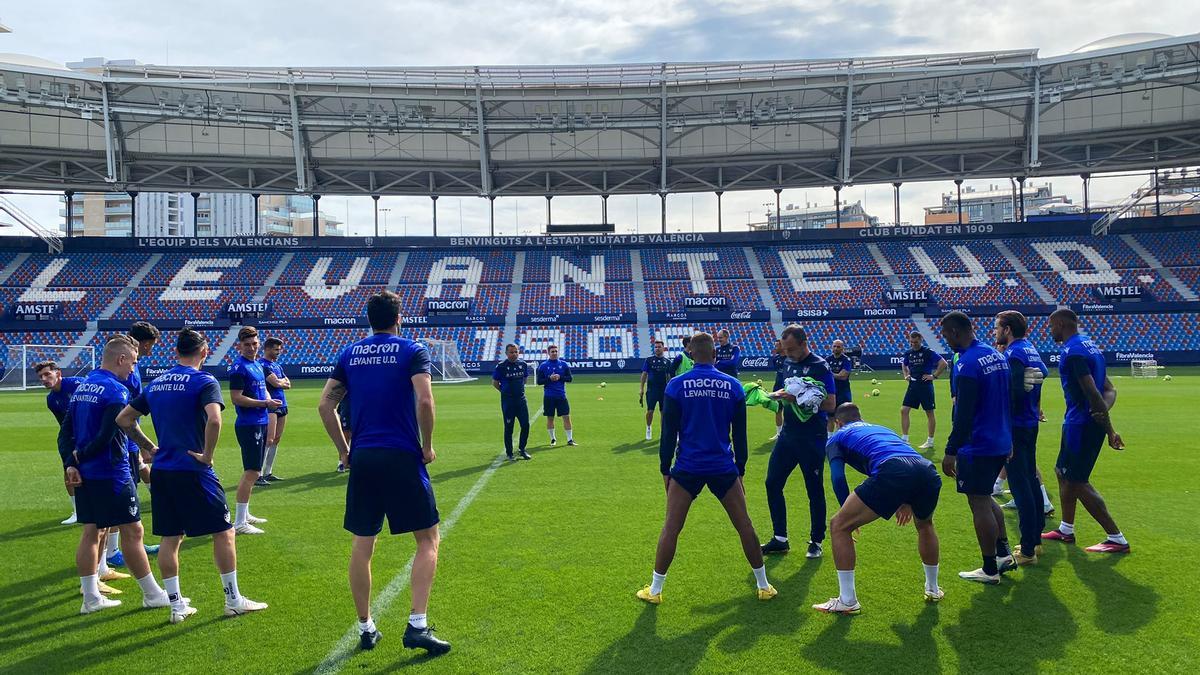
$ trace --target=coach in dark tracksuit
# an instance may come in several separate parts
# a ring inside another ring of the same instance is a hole
[[[717,370],[733,377],[737,377],[739,373],[740,357],[740,348],[730,342],[730,336],[728,330],[723,329],[716,334],[716,362],[715,366]]]
[[[522,459],[532,459],[526,450],[530,429],[529,416],[525,390],[526,381],[532,373],[530,366],[519,358],[519,350],[515,344],[508,344],[505,351],[506,359],[497,364],[493,374],[493,386],[501,393],[501,406],[504,423],[504,441],[507,458],[513,460],[512,434],[516,423],[520,425],[519,453]]]
[[[766,492],[774,530],[774,537],[761,547],[764,553],[785,553],[791,548],[788,542],[786,501],[783,490],[791,473],[799,466],[802,472],[809,501],[811,526],[807,557],[816,558],[822,555],[821,543],[826,535],[826,505],[823,478],[827,437],[827,415],[835,410],[835,387],[833,377],[825,360],[810,350],[805,329],[793,323],[782,332],[781,343],[787,359],[782,378],[807,377],[822,383],[827,394],[819,410],[805,421],[801,420],[790,406],[785,408],[783,429],[776,442],[769,461],[766,479]]]

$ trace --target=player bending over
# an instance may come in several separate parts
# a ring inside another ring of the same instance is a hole
[[[539,364],[536,373],[536,383],[544,387],[543,414],[546,420],[551,446],[555,446],[557,442],[554,419],[556,415],[562,418],[568,446],[577,446],[573,434],[569,403],[567,399],[565,384],[573,380],[569,365],[558,358],[559,352],[557,346],[551,345],[546,348],[547,360]]]
[[[512,444],[513,425],[519,425],[520,431],[518,449],[521,459],[529,460],[533,458],[527,453],[527,446],[530,429],[528,407],[525,391],[526,382],[531,373],[531,366],[519,358],[519,347],[515,344],[508,344],[505,349],[506,359],[498,363],[493,373],[493,386],[501,395],[501,408],[504,425],[504,443],[507,459],[511,461],[515,459]]]
[[[180,623],[197,612],[180,590],[179,551],[184,537],[212,536],[214,558],[225,599],[224,615],[235,616],[266,609],[268,605],[242,596],[238,587],[236,546],[224,490],[211,465],[222,427],[221,411],[224,407],[220,385],[212,375],[200,370],[209,354],[207,339],[195,330],[185,328],[179,332],[176,345],[177,365],[158,377],[122,410],[117,419],[118,424],[136,437],[141,435],[136,423],[140,416],[150,415],[160,443],[153,453],[151,501],[154,534],[162,538],[158,561],[170,607],[170,624]]]
[[[956,396],[951,433],[941,468],[946,475],[956,479],[957,491],[967,496],[983,561],[982,568],[958,574],[965,580],[993,585],[1000,583],[1000,574],[1016,567],[1009,549],[1003,512],[991,496],[993,484],[1012,452],[1010,379],[1008,360],[990,345],[977,339],[970,318],[963,313],[955,311],[947,314],[941,319],[941,333],[946,342],[960,356],[955,366]]]
[[[705,486],[720,500],[740,538],[743,550],[756,579],[758,599],[769,600],[778,594],[768,582],[761,552],[747,509],[742,478],[747,460],[746,409],[742,385],[737,379],[716,370],[713,337],[702,332],[690,340],[695,367],[686,374],[671,380],[666,387],[660,453],[660,467],[667,493],[667,516],[658,542],[651,584],[636,592],[637,598],[652,604],[661,604],[663,584],[691,505]]]
[[[1106,367],[1103,355],[1093,342],[1079,332],[1078,317],[1072,310],[1059,309],[1050,316],[1050,328],[1053,340],[1063,345],[1059,370],[1067,406],[1064,420],[1060,451],[1056,464],[1062,507],[1062,520],[1058,528],[1042,535],[1042,539],[1075,543],[1074,521],[1077,501],[1082,502],[1086,510],[1105,529],[1106,541],[1086,548],[1088,552],[1115,553],[1129,553],[1130,546],[1107,509],[1106,502],[1090,482],[1090,477],[1106,437],[1111,448],[1118,450],[1124,449],[1123,441],[1112,425],[1109,412],[1116,402],[1116,390],[1106,375]]]
[[[832,419],[837,430],[829,439],[826,450],[829,461],[832,486],[842,508],[833,516],[830,526],[834,560],[839,584],[839,596],[812,607],[827,613],[856,614],[862,610],[855,591],[855,572],[856,554],[853,533],[859,528],[877,519],[890,519],[894,513],[898,525],[902,526],[913,520],[917,531],[919,552],[925,572],[924,598],[930,602],[939,602],[945,594],[938,585],[939,543],[932,519],[939,497],[941,481],[932,462],[917,453],[890,429],[864,422],[857,404],[850,402],[840,405]],[[845,475],[847,465],[869,477],[850,493]]]
[[[652,426],[656,407],[661,412],[663,408],[665,391],[667,383],[671,377],[671,361],[664,356],[666,346],[662,340],[654,340],[654,354],[643,362],[639,394],[639,405],[646,407],[645,421],[646,425],[646,431],[645,440],[652,440]]]
[[[168,596],[154,579],[143,543],[143,530],[140,520],[140,505],[130,467],[126,434],[117,426],[117,417],[129,400],[129,392],[123,383],[136,365],[137,345],[126,335],[110,338],[103,349],[101,367],[89,374],[76,390],[60,430],[58,442],[68,482],[75,488],[79,521],[83,526],[76,562],[83,598],[80,613],[87,614],[118,606],[122,602],[101,596],[97,571],[103,528],[117,528],[126,544],[127,563],[142,590],[144,607],[168,607]],[[154,445],[134,426],[135,437],[143,450],[151,452]]]
[[[266,485],[283,479],[273,474],[273,468],[279,444],[283,437],[288,409],[285,391],[292,387],[290,380],[284,373],[278,362],[284,347],[282,340],[276,337],[270,337],[263,342],[263,357],[258,360],[266,376],[267,391],[270,398],[281,402],[281,406],[268,412],[268,426],[266,436],[266,449],[260,478],[256,481],[256,485]]]
[[[60,426],[65,418],[71,397],[77,387],[85,379],[81,377],[64,377],[57,364],[53,361],[42,361],[34,365],[34,370],[43,386],[48,391],[46,399],[46,406],[55,417]],[[64,525],[69,525],[77,523],[77,518],[74,488],[68,484],[66,490],[71,502],[72,514],[60,523]]]
[[[348,466],[352,465],[347,488],[344,528],[353,535],[349,571],[351,590],[359,621],[360,649],[373,649],[382,636],[370,614],[371,562],[377,538],[386,516],[392,535],[412,532],[417,544],[411,571],[412,608],[402,642],[405,648],[421,648],[434,655],[449,652],[451,644],[434,636],[426,615],[438,557],[439,538],[439,514],[426,465],[437,459],[432,444],[435,416],[429,352],[422,344],[398,336],[401,297],[385,290],[368,299],[367,316],[374,334],[343,349],[325,386],[318,409],[324,428]],[[347,392],[353,396],[350,409],[353,437],[348,445],[335,410]]]

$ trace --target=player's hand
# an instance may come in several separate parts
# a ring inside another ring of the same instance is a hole
[[[65,482],[66,486],[71,487],[79,486],[83,483],[79,470],[75,467],[68,467],[65,471]]]
[[[430,446],[422,449],[422,460],[424,464],[430,464],[436,460],[436,454],[433,448]]]
[[[143,463],[149,463],[153,462],[153,458],[159,449],[156,445],[149,450],[142,449],[140,452],[140,458]]]
[[[906,504],[902,504],[896,512],[895,517],[897,525],[901,527],[906,526],[913,518],[913,513],[910,505]]]
[[[350,465],[350,458],[348,452],[339,452],[339,463],[342,465],[343,469],[348,469]]]
[[[266,401],[266,409],[273,411],[279,409],[283,405],[282,401],[275,399],[270,399]]]
[[[1023,388],[1025,392],[1031,392],[1037,386],[1043,384],[1044,380],[1044,376],[1040,369],[1036,368],[1028,367],[1024,371],[1024,377]]]
[[[213,458],[211,453],[198,453],[194,451],[188,451],[188,454],[194,458],[198,462],[206,466],[211,467],[213,466]]]
[[[1110,447],[1115,450],[1124,450],[1125,446],[1123,440],[1120,435],[1114,431],[1113,433],[1109,435],[1108,442]]]
[[[853,542],[857,543],[857,542],[861,536],[862,532],[862,528],[860,527],[852,531],[851,536]]]
[[[927,382],[931,382],[935,379],[934,378],[931,374],[926,374],[921,377],[921,381]]]
[[[643,393],[639,393],[639,397],[638,400],[639,404],[639,408],[645,407],[644,406],[644,391]]]
[[[1091,412],[1090,414],[1093,420],[1098,424],[1102,426],[1107,426],[1109,422],[1109,414],[1107,409],[1105,410],[1096,410]]]
[[[942,470],[945,475],[952,478],[956,477],[957,472],[956,469],[956,455],[945,455],[942,461]]]
[[[553,374],[549,377],[550,381],[557,382],[560,378],[561,377],[557,374]]]

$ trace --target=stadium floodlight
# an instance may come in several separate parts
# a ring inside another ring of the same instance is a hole
[[[64,376],[85,376],[96,367],[94,346],[19,344],[20,345],[8,345],[3,366],[3,371],[0,375],[0,391],[21,391],[42,386],[34,369],[35,364],[44,361],[53,361],[58,365]]]

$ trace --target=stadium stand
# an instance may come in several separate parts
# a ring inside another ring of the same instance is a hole
[[[145,286],[164,286],[183,283],[188,277],[205,279],[201,281],[188,282],[187,286],[261,286],[280,261],[282,254],[275,252],[264,253],[260,252],[226,251],[203,255],[188,255],[176,254],[166,255],[150,272],[141,283]]]
[[[925,270],[921,266],[918,256],[924,254],[942,274],[965,274],[972,271],[963,260],[964,256],[969,260],[971,256],[988,272],[1014,273],[1012,265],[990,241],[976,241],[950,241],[881,242],[877,244],[887,260],[897,274],[924,274]]]
[[[839,278],[850,276],[879,276],[882,272],[864,243],[838,241],[822,246],[790,247],[758,247],[754,249],[764,274],[768,278],[791,278],[796,275],[790,273],[798,263],[806,269],[823,269],[813,265],[828,265],[828,271],[805,272],[805,276],[810,279]]]
[[[580,314],[629,312],[634,304],[632,283],[612,282],[604,284],[593,283],[523,284],[519,314],[554,314],[573,313]]]
[[[706,282],[705,292],[698,292],[694,282],[687,281],[647,282],[645,286],[646,299],[649,312],[667,312],[678,311],[683,308],[684,298],[699,294],[722,296],[726,298],[732,311],[750,311],[766,309],[755,282],[749,279],[719,279]]]
[[[443,278],[463,279],[461,270],[473,271],[477,268],[480,273],[479,283],[489,284],[494,283],[508,284],[512,282],[513,267],[515,263],[515,253],[507,250],[465,249],[439,249],[415,251],[411,253],[405,266],[400,282],[404,284],[425,284],[431,282],[430,273],[439,262],[447,271],[460,271],[447,275]]]
[[[749,279],[753,276],[741,247],[728,246],[722,247],[675,249],[650,249],[642,252],[643,275],[645,280],[673,280],[690,279],[689,270],[689,260],[693,268],[700,264],[705,279]]]
[[[305,252],[298,253],[285,269],[277,283],[281,286],[303,286],[308,284],[308,278],[320,265],[324,272],[318,276],[320,285],[336,286],[341,285],[352,275],[357,275],[360,268],[362,276],[357,283],[371,285],[385,285],[388,281],[399,253],[392,251],[369,251],[363,252],[331,251],[327,253]],[[360,261],[366,260],[365,268]]]
[[[637,326],[630,324],[584,324],[580,325],[522,326],[517,327],[517,343],[531,359],[540,359],[547,345],[554,344],[559,347],[561,357],[565,359],[629,359],[638,357]]]
[[[770,279],[768,283],[775,301],[780,309],[818,308],[823,309],[873,307],[883,307],[883,293],[891,287],[881,276],[868,277],[867,276],[838,278],[834,277],[817,280],[807,276],[804,282],[803,290],[797,290],[796,286],[799,281],[795,279]]]
[[[629,251],[604,249],[596,252],[560,250],[535,250],[527,251],[523,279],[525,283],[546,283],[562,281],[561,277],[551,278],[553,271],[561,273],[574,267],[586,272],[589,278],[603,269],[605,281],[630,281],[632,277],[632,265]],[[594,262],[603,262],[595,266]]]
[[[1179,231],[1177,232],[1140,232],[1132,235],[1145,249],[1155,256],[1160,264],[1171,267],[1196,265],[1199,261],[1197,259],[1197,253],[1200,249],[1200,231]]]
[[[54,266],[58,269],[48,286],[53,288],[70,287],[124,286],[127,280],[141,268],[152,255],[148,253],[138,252],[82,252],[62,255],[33,254],[3,283],[7,287],[28,287],[40,274]]]

